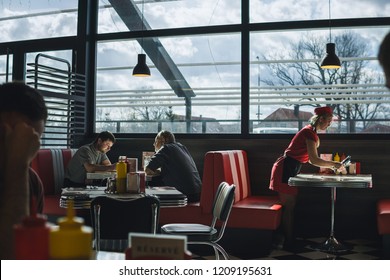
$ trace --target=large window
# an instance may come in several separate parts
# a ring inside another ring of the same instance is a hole
[[[303,126],[312,115],[315,106],[332,106],[334,110],[335,120],[328,132],[335,133],[390,133],[390,93],[384,86],[384,79],[382,70],[377,61],[377,53],[380,42],[388,30],[381,28],[366,28],[352,29],[333,29],[333,40],[336,44],[336,51],[342,62],[342,68],[335,70],[324,70],[319,66],[328,39],[329,31],[297,31],[273,33],[255,32],[251,33],[251,63],[250,118],[251,132],[256,133],[263,133],[272,132],[279,133],[296,131]]]
[[[365,18],[388,17],[390,13],[390,2],[386,0],[362,0],[358,1],[354,0],[330,0],[324,0],[320,1],[316,0],[294,1],[274,0],[266,1],[262,0],[248,0],[250,3],[250,21],[254,23],[257,22],[270,22],[291,21],[310,20],[329,19],[329,2],[330,4],[331,19]]]
[[[83,96],[87,103],[63,96],[74,103],[82,116],[76,120],[89,133],[107,129],[117,133],[136,134],[155,133],[162,129],[169,129],[176,133],[201,134],[234,134],[253,138],[255,134],[294,133],[308,121],[315,106],[329,105],[334,108],[335,120],[328,132],[338,134],[371,133],[390,133],[389,91],[384,87],[384,77],[376,59],[379,44],[389,30],[390,2],[381,0],[343,1],[326,1],[310,0],[294,2],[281,0],[126,0],[107,0],[85,1],[71,0],[15,1],[9,0],[0,2],[0,81],[23,78],[27,62],[31,64],[37,54],[41,53],[67,60],[75,71],[88,77]],[[322,70],[318,65],[325,52],[325,46],[329,41],[336,43],[336,51],[342,62],[342,68],[337,70]],[[151,68],[151,77],[139,78],[131,75],[139,54],[146,54],[146,64]],[[69,129],[65,138],[74,132]],[[81,27],[89,19],[93,20]],[[85,105],[80,107],[78,101]]]
[[[55,37],[76,35],[77,29],[77,14],[78,0],[42,0],[38,1],[24,0],[13,1],[11,0],[3,0],[0,4],[0,42],[4,42]]]
[[[306,124],[316,106],[332,106],[335,113],[335,120],[328,133],[390,133],[389,93],[383,85],[383,73],[376,60],[379,44],[388,30],[371,26],[354,28],[347,22],[344,27],[331,27],[330,10],[334,18],[343,19],[364,17],[373,18],[387,15],[390,5],[377,1],[361,1],[356,5],[349,1],[333,1],[329,7],[329,1],[320,4],[314,0],[309,0],[294,6],[285,1],[249,1],[249,25],[243,22],[245,11],[241,11],[241,1],[126,1],[99,1],[99,33],[111,33],[110,40],[98,41],[96,108],[96,130],[109,129],[119,133],[154,133],[164,128],[183,133],[294,133]],[[326,45],[331,40],[336,43],[336,52],[343,62],[340,70],[324,70],[319,67]],[[147,54],[147,62],[153,75],[148,78],[136,78],[131,76],[131,72],[136,63],[137,54],[142,52]],[[201,26],[219,27],[213,34],[207,34],[207,28],[199,32]],[[160,37],[148,37],[148,32],[161,31]],[[183,36],[182,27],[189,33],[194,32],[192,36]],[[316,24],[329,18],[325,26]],[[144,38],[134,37],[133,31],[138,37],[141,30]],[[309,21],[304,25],[296,23],[303,20]],[[124,41],[126,34],[133,39]],[[298,28],[290,29],[295,23]]]
[[[188,133],[240,133],[241,111],[240,91],[241,86],[240,41],[240,34],[231,34],[154,38],[138,40],[146,45],[145,49],[148,55],[147,61],[151,69],[151,77],[139,78],[131,76],[132,70],[136,63],[137,52],[141,52],[141,48],[136,40],[130,41],[103,42],[98,44],[98,53],[96,111],[97,130],[108,129],[116,132],[129,133],[155,132],[161,129],[168,129],[175,132]]]
[[[236,0],[162,0],[130,0],[126,1],[120,0],[99,0],[99,16],[98,33],[108,33],[126,31],[135,31],[143,29],[141,25],[136,16],[143,15],[147,20],[148,29],[158,29],[216,25],[231,24],[236,24],[241,22],[241,2]],[[129,30],[129,23],[131,27]]]

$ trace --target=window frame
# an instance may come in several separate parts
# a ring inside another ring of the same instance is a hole
[[[241,100],[241,133],[237,134],[179,134],[178,137],[190,139],[205,139],[210,138],[219,139],[290,139],[292,134],[250,134],[249,116],[250,64],[250,32],[263,32],[292,30],[319,29],[327,29],[329,25],[329,20],[320,20],[262,23],[249,23],[249,4],[247,0],[242,0],[241,24],[236,24],[216,26],[205,26],[186,28],[174,28],[170,29],[112,33],[108,34],[97,34],[97,27],[98,1],[90,0],[87,1],[79,1],[78,14],[78,28],[76,36],[0,43],[0,54],[4,55],[11,49],[13,70],[12,79],[22,81],[25,77],[25,54],[29,52],[50,51],[55,50],[72,49],[77,55],[72,63],[79,73],[86,75],[87,84],[86,89],[87,96],[85,137],[90,137],[96,134],[94,130],[95,124],[95,92],[96,88],[95,79],[96,63],[95,59],[97,42],[121,39],[134,39],[142,37],[153,37],[186,36],[208,34],[241,33],[241,89],[242,93]],[[332,20],[332,28],[363,27],[387,27],[390,17],[382,17],[378,18],[366,18],[336,19]],[[390,134],[327,134],[322,137],[328,139],[390,139]],[[137,138],[154,137],[156,133],[141,133],[139,134],[120,134],[119,137],[128,137]]]

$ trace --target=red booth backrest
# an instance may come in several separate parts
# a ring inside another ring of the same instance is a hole
[[[378,201],[377,206],[377,222],[378,232],[381,236],[386,234],[390,235],[390,198],[387,199],[382,199]]]
[[[203,177],[202,184],[201,200],[200,203],[202,206],[205,213],[211,212],[214,196],[220,183],[224,181],[229,184],[233,184],[236,186],[235,195],[235,204],[251,195],[250,182],[248,171],[247,155],[245,151],[241,150],[228,150],[224,151],[208,151],[205,156]]]
[[[65,169],[69,161],[76,151],[76,149],[40,149],[30,165],[38,174],[43,184],[45,195],[49,195],[60,194],[63,182]]]
[[[218,187],[221,182],[225,182],[236,185],[235,195],[235,199],[227,226],[229,228],[248,228],[257,229],[274,230],[279,227],[282,209],[277,195],[271,196],[253,196],[251,193],[251,186],[250,182],[246,151],[242,150],[225,150],[223,151],[210,151],[205,154],[201,196],[199,203],[191,203],[182,208],[160,208],[160,224],[173,223],[209,223],[212,219],[212,207],[215,195]]]
[[[282,207],[277,195],[262,196],[258,195],[255,196],[251,194],[251,185],[249,175],[249,171],[246,151],[242,150],[226,150],[222,151],[210,151],[206,153],[205,158],[200,205],[202,209],[202,214],[209,215],[212,209],[212,205],[217,188],[221,182],[226,182],[229,184],[234,184],[236,187],[234,204],[229,219],[227,227],[267,229],[274,230],[279,226],[281,217]]]

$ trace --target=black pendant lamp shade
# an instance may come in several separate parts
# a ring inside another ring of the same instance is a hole
[[[142,53],[142,51],[141,49],[141,54],[138,54],[138,61],[136,66],[134,67],[132,75],[138,77],[147,77],[151,76],[150,70],[146,63],[146,55]],[[142,30],[141,28],[142,32],[144,28],[144,0],[142,2],[142,11],[141,13],[142,17],[141,16]],[[143,36],[142,38],[141,45],[141,46],[143,50]]]
[[[138,61],[136,66],[134,67],[132,75],[134,76],[143,77],[147,77],[151,75],[149,67],[146,64],[146,55],[144,54],[138,54]]]
[[[323,69],[338,69],[341,67],[341,63],[339,58],[338,57],[335,52],[335,45],[334,43],[327,43],[326,46],[326,54],[322,60],[320,66]],[[329,41],[331,42],[332,41],[331,26],[331,0],[328,1],[329,17]]]
[[[339,58],[338,57],[335,52],[335,44],[333,43],[327,43],[326,48],[326,54],[321,63],[321,68],[326,69],[337,69],[341,67],[341,63]]]

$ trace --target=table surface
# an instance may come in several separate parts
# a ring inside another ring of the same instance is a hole
[[[98,171],[91,173],[87,173],[86,176],[87,179],[99,179],[114,178],[116,174],[116,172],[114,171]]]
[[[114,171],[98,171],[91,173],[87,173],[86,176],[87,179],[97,180],[101,180],[109,178],[115,178],[116,174],[116,172]],[[146,175],[145,178],[146,181],[151,181],[153,177],[157,177],[159,175]],[[136,171],[139,172],[144,172],[142,171]]]
[[[317,174],[299,174],[294,177],[290,177],[288,183],[290,186],[305,187],[331,187],[354,188],[372,188],[372,174],[345,175],[323,174],[315,173]]]
[[[109,196],[114,198],[123,199],[135,199],[141,197],[145,195],[155,195],[160,201],[160,207],[183,207],[187,205],[187,197],[182,193],[175,188],[166,186],[160,187],[149,187],[145,189],[145,193],[132,193],[114,194],[105,192],[106,187],[98,187],[76,188],[67,188],[62,190],[60,202],[60,207],[67,208],[67,201],[71,199],[74,201],[74,205],[75,209],[90,208],[90,203],[93,198],[100,196]]]

